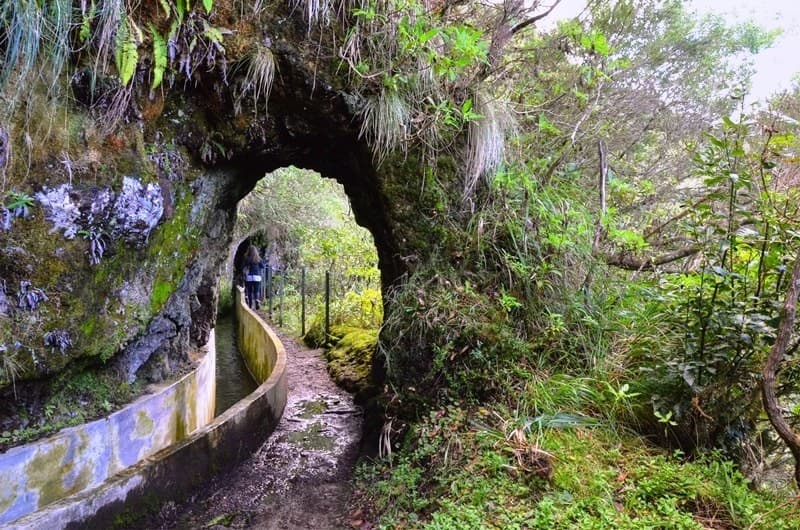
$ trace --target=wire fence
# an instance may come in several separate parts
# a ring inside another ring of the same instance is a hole
[[[331,335],[331,326],[345,322],[366,327],[380,326],[382,318],[382,306],[379,286],[353,275],[349,276],[337,275],[329,270],[322,271],[310,270],[304,267],[283,269],[266,266],[263,271],[259,294],[259,305],[270,321],[283,328],[299,331],[300,335],[304,336],[312,326],[321,326],[326,340]]]

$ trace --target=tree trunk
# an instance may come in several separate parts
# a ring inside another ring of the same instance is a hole
[[[795,471],[794,476],[796,484],[800,488],[800,435],[794,432],[791,427],[782,415],[775,391],[775,378],[781,362],[785,354],[792,336],[796,312],[796,307],[800,290],[800,255],[794,263],[790,282],[782,311],[777,337],[763,371],[763,377],[762,396],[765,410],[771,423],[781,438],[788,446],[795,460]]]

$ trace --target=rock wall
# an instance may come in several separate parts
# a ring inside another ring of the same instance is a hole
[[[37,391],[23,383],[94,366],[113,367],[121,381],[158,380],[181,371],[190,350],[204,344],[214,323],[220,269],[228,253],[237,204],[268,171],[290,165],[313,169],[344,184],[357,221],[373,233],[385,290],[434,253],[451,250],[442,221],[454,222],[447,204],[451,196],[440,190],[457,172],[451,160],[434,162],[414,151],[392,155],[378,164],[361,136],[360,99],[354,78],[344,76],[324,28],[311,31],[300,13],[281,2],[270,2],[258,13],[245,10],[237,0],[216,0],[209,15],[198,6],[183,23],[215,28],[224,34],[224,53],[207,51],[191,69],[174,70],[157,91],[149,88],[150,63],[141,60],[129,89],[119,88],[118,81],[78,54],[65,79],[68,94],[46,100],[47,87],[33,87],[31,102],[55,102],[56,119],[43,117],[21,107],[0,119],[0,129],[16,156],[4,165],[3,191],[18,194],[6,200],[6,221],[0,232],[0,373],[0,390],[8,397]],[[253,49],[268,48],[275,72],[268,103],[241,95]],[[163,26],[154,3],[146,3],[137,11],[138,27]],[[53,133],[40,142],[25,131],[49,128]],[[128,95],[122,104],[107,93]]]

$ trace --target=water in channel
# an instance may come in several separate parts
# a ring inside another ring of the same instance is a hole
[[[243,358],[239,352],[236,343],[236,324],[233,315],[218,316],[215,330],[216,336],[216,415],[218,416],[241,399],[256,389],[257,385],[252,378],[245,365]]]

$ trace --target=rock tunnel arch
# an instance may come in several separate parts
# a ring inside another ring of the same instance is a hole
[[[70,143],[48,145],[49,150],[35,153],[28,168],[6,166],[12,187],[33,196],[43,190],[69,188],[60,195],[84,221],[97,197],[122,197],[123,179],[137,189],[153,190],[148,199],[160,205],[146,234],[134,243],[105,239],[107,253],[99,263],[87,263],[88,241],[54,227],[52,212],[39,203],[34,218],[17,220],[6,236],[12,242],[0,256],[0,271],[8,281],[9,313],[26,317],[18,326],[13,320],[7,337],[18,336],[31,351],[15,382],[43,380],[66,370],[109,363],[122,380],[144,379],[157,381],[170,374],[189,351],[205,343],[214,323],[219,278],[230,241],[237,204],[266,173],[291,165],[315,171],[342,184],[358,223],[372,232],[384,292],[406,274],[415,262],[423,262],[437,244],[437,199],[422,168],[432,162],[413,152],[391,155],[379,165],[362,133],[363,94],[336,75],[331,58],[319,56],[300,17],[279,9],[262,15],[259,28],[242,29],[240,39],[228,47],[244,49],[261,35],[270,34],[276,74],[266,109],[247,99],[245,108],[237,109],[234,91],[240,71],[199,70],[190,80],[153,92],[141,78],[116,129],[103,128],[103,95],[87,94],[85,65],[76,64],[69,101],[59,102]],[[17,308],[17,286],[23,279],[50,296],[40,309]],[[219,2],[216,23],[237,25],[228,2]],[[60,350],[46,344],[45,333],[69,339]],[[432,169],[455,175],[452,159]],[[12,394],[11,380],[0,380],[1,391]],[[18,142],[20,134],[9,134],[9,142]]]
[[[303,51],[286,41],[273,42],[276,75],[266,111],[236,112],[229,92],[219,91],[203,84],[178,99],[166,99],[151,127],[154,131],[165,127],[220,183],[222,190],[214,206],[227,220],[224,232],[232,232],[232,217],[238,203],[247,196],[264,176],[282,168],[292,166],[313,171],[342,185],[351,205],[356,222],[371,232],[377,252],[383,294],[408,271],[406,257],[417,249],[407,249],[403,218],[416,216],[412,199],[398,195],[396,182],[407,177],[409,171],[422,173],[415,160],[402,157],[379,163],[362,133],[359,97],[335,85],[303,58]],[[193,327],[209,328],[213,314],[196,314]],[[208,139],[213,136],[220,152],[206,158]],[[175,123],[176,115],[186,115],[192,118]],[[225,250],[232,242],[224,241]],[[396,187],[387,190],[387,183]]]

